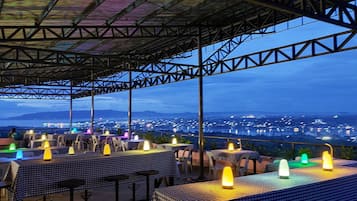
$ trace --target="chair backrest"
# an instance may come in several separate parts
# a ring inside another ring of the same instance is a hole
[[[82,139],[82,135],[77,134],[79,135],[76,136],[75,143],[79,143]]]
[[[57,146],[65,146],[65,144],[64,135],[59,135],[57,138]]]
[[[91,136],[92,142],[93,144],[97,145],[98,144],[98,140],[96,136],[94,135]]]
[[[125,152],[128,148],[128,146],[126,142],[122,141],[120,141],[120,144],[123,152]]]
[[[206,151],[206,154],[208,158],[209,163],[209,167],[212,168],[214,167],[214,157],[212,152],[210,151]]]
[[[248,154],[244,154],[240,157],[239,161],[239,165],[241,169],[241,172],[244,174],[242,175],[246,175],[248,170],[249,161],[250,155]]]

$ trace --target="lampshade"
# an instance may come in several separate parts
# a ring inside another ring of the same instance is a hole
[[[68,150],[68,155],[74,155],[75,153],[74,147],[72,146],[70,146]]]
[[[22,160],[23,158],[23,151],[21,150],[17,150],[16,157],[17,160]]]
[[[43,143],[43,148],[50,148],[50,144],[49,141],[45,140]]]
[[[105,144],[104,146],[103,155],[106,156],[110,156],[111,155],[111,151],[110,146],[109,144]]]
[[[281,161],[280,159],[278,174],[280,178],[285,179],[289,178],[290,173],[289,168],[288,161],[286,159],[282,159]]]
[[[71,133],[74,134],[78,132],[78,129],[76,128],[72,128]]]
[[[238,149],[239,151],[242,150],[242,145],[240,137],[238,140],[238,146],[239,144]]]
[[[222,187],[225,189],[232,189],[234,184],[234,178],[232,168],[229,166],[225,166],[227,167],[224,167],[222,175]]]
[[[150,150],[150,142],[147,140],[145,140],[143,146],[143,150],[146,151]]]
[[[46,140],[47,138],[48,137],[44,134],[41,135],[41,140]]]
[[[108,130],[106,130],[104,134],[105,135],[110,135],[110,131]]]
[[[50,161],[52,158],[52,153],[50,148],[48,147],[44,149],[43,160],[46,161]]]
[[[134,140],[139,140],[139,136],[138,135],[134,135]]]
[[[303,153],[301,156],[301,163],[305,165],[308,164],[309,161],[308,156],[306,153]]]
[[[31,131],[30,129],[28,133],[30,134],[34,134],[34,130],[31,129]]]
[[[175,137],[173,138],[172,139],[172,144],[176,145],[177,143],[177,138]]]
[[[331,155],[330,155],[328,151],[324,151],[322,157],[322,165],[324,170],[327,170],[332,171],[333,169],[333,160]]]
[[[228,144],[228,150],[230,151],[234,151],[234,143],[230,142]]]
[[[9,150],[11,151],[15,151],[16,150],[16,146],[15,143],[11,143],[9,146]]]

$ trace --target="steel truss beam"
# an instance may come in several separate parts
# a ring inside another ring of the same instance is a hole
[[[67,99],[69,98],[70,90],[68,89],[63,89],[43,88],[34,88],[28,87],[28,88],[13,86],[15,87],[0,88],[0,97],[3,98],[7,98],[11,99],[15,98],[28,99]]]
[[[114,26],[110,25],[92,26],[81,26],[77,25],[75,26],[0,26],[0,42],[25,41],[61,40],[74,40],[97,39],[110,39],[133,38],[151,38],[174,37],[189,37],[196,36],[196,26]]]
[[[0,86],[7,86],[11,88],[11,84],[13,87],[14,83],[14,82],[18,82],[20,84],[14,84],[18,86],[20,85],[24,86],[31,85],[35,85],[43,87],[61,87],[65,89],[66,89],[71,86],[71,80],[45,80],[49,78],[43,78],[35,76],[29,76],[7,75],[0,75]],[[97,79],[93,81],[80,81],[72,80],[72,87],[75,89],[88,90],[92,88],[92,82],[94,82],[95,89],[96,88],[101,88],[114,87],[118,85],[124,85],[129,83],[121,81],[115,80],[101,80]]]
[[[275,48],[268,50],[261,51],[214,63],[206,64],[204,67],[204,76],[218,75],[224,73],[242,70],[274,64],[291,61],[313,57],[329,54],[350,50],[357,49],[357,44],[352,43],[357,40],[356,31],[351,30],[326,36],[289,45]],[[139,80],[134,80],[132,84],[132,88],[135,89],[165,84],[192,79],[197,77],[198,68],[193,68],[192,70],[196,77],[164,75],[144,78]],[[122,88],[118,85],[107,93],[110,93],[128,90],[126,87]],[[74,96],[77,98],[86,96],[86,93],[81,93]],[[97,89],[96,94],[104,94],[104,91],[98,90]]]
[[[353,2],[355,1],[333,0],[271,0],[246,0],[247,2],[255,4],[260,6],[267,7],[280,11],[294,14],[299,15],[305,16],[337,25],[345,27],[351,29],[357,29],[357,6],[347,2]]]
[[[164,63],[165,65],[158,63],[154,63],[150,64],[147,59],[134,56],[101,55],[93,55],[60,51],[47,50],[17,46],[0,45],[1,50],[0,56],[0,60],[4,61],[13,62],[44,64],[58,66],[86,67],[91,70],[92,68],[105,70],[105,69],[121,71],[129,71],[125,64],[129,63],[137,67],[129,69],[135,72],[146,72],[162,74],[182,73],[186,73],[185,69],[193,67],[193,65],[178,64],[172,63]]]
[[[238,36],[259,32],[264,33],[266,28],[267,28],[280,23],[286,21],[287,18],[290,19],[296,18],[296,16],[283,13],[267,8],[262,11],[258,17],[252,18],[245,18],[240,21],[236,22],[224,27],[219,27],[202,29],[202,44],[206,46],[225,40],[231,39]],[[197,43],[196,38],[191,38],[184,41],[177,41],[174,45],[167,47],[166,46],[162,47],[158,45],[157,49],[153,54],[151,49],[151,52],[137,51],[135,50],[131,53],[150,55],[150,59],[155,61],[160,60],[163,58],[169,58],[175,55],[189,51],[197,48]]]

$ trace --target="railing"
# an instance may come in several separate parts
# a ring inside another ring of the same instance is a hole
[[[320,143],[299,142],[295,141],[273,140],[262,139],[241,138],[240,137],[243,149],[257,150],[261,154],[276,157],[281,157],[289,159],[295,159],[299,154],[307,152],[310,157],[320,157],[323,150],[329,150],[324,141]],[[209,136],[205,136],[205,140],[206,149],[210,149],[221,148],[226,147],[227,141],[235,141],[239,138],[235,137]],[[357,159],[357,146],[341,145],[333,145],[335,152],[335,157],[347,159]],[[197,142],[198,135],[186,134],[180,134],[180,136],[193,142]]]

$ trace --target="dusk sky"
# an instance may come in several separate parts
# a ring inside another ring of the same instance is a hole
[[[283,113],[335,113],[344,112],[357,113],[357,71],[356,67],[357,59],[356,49],[340,53],[278,64],[247,70],[208,77],[204,77],[204,112],[253,112],[257,111]],[[133,91],[133,111],[180,112],[198,112],[198,79],[136,90]],[[318,22],[314,22],[303,26],[253,39],[238,47],[229,57],[234,57],[261,50],[267,49],[343,31],[346,30],[336,26]],[[46,111],[64,111],[69,109],[69,101],[47,100],[5,100],[0,100],[1,117],[13,116],[28,113]],[[126,111],[128,107],[127,92],[120,92],[111,94],[95,96],[95,109],[108,109]],[[90,110],[90,97],[74,100],[73,110]],[[174,60],[178,63],[196,63],[197,59],[194,55],[192,59],[180,60]],[[205,58],[219,45],[208,47],[203,50]]]

